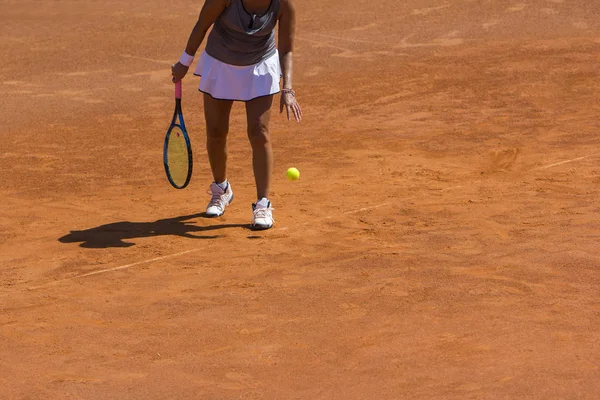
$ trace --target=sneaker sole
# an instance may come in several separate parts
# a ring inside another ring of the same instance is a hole
[[[253,222],[252,221],[251,226],[254,230],[264,230],[272,228],[274,224],[273,223],[270,225],[257,224]]]
[[[253,223],[252,228],[255,230],[265,230],[269,229],[273,227],[273,225],[268,226],[264,225],[254,225]]]

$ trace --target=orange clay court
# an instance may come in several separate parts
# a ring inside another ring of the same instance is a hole
[[[26,0],[0,2],[0,147],[0,399],[599,399],[600,390],[600,3],[595,0],[466,0],[296,1],[298,20],[293,83],[305,117],[299,125],[275,113],[272,122],[275,169],[272,198],[276,221],[273,229],[258,233],[248,229],[255,192],[243,105],[233,105],[228,175],[237,196],[222,219],[202,219],[211,177],[204,147],[205,131],[197,77],[184,78],[183,110],[195,153],[194,175],[188,188],[177,191],[168,185],[162,163],[162,144],[174,107],[170,65],[178,59],[203,2],[199,1],[73,1]],[[301,178],[293,183],[284,177],[289,166],[300,169]]]

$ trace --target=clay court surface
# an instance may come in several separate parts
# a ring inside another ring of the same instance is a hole
[[[498,0],[318,1],[296,0],[298,16],[294,85],[306,118],[298,125],[274,113],[272,123],[275,168],[272,199],[277,225],[265,233],[248,230],[255,193],[243,105],[236,104],[232,113],[229,176],[237,197],[222,219],[203,219],[211,179],[204,147],[205,131],[197,77],[185,78],[183,107],[195,152],[194,176],[188,189],[177,191],[169,186],[162,167],[162,142],[174,108],[169,66],[179,58],[202,1],[20,1],[0,2],[0,134],[0,398],[5,399],[596,399],[600,397],[600,4],[594,0]],[[286,181],[285,170],[293,165],[302,172],[299,182]]]

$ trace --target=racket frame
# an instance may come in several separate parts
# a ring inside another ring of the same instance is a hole
[[[181,106],[182,88],[181,81],[175,82],[175,108],[172,120],[165,137],[163,149],[163,162],[167,178],[172,186],[177,189],[183,189],[188,186],[191,179],[193,167],[193,157],[190,139],[186,129]],[[182,132],[186,145],[188,157],[188,173],[185,182],[181,185],[177,185],[173,180],[171,176],[168,160],[168,145],[171,133],[175,127],[178,127]]]

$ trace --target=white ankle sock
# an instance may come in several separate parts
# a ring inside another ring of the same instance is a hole
[[[226,180],[220,183],[216,183],[221,189],[225,191],[227,189],[228,185],[228,181],[226,178]]]
[[[264,208],[268,207],[270,202],[269,201],[267,198],[263,197],[263,198],[259,200],[256,204],[257,206],[266,207]]]

